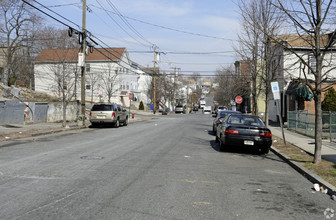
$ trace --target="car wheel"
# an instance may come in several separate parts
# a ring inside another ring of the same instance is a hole
[[[267,148],[261,148],[260,150],[260,154],[268,154],[269,152],[269,148],[265,147]]]
[[[119,119],[117,119],[114,125],[115,128],[118,128],[120,125]]]
[[[127,126],[128,124],[128,117],[126,117],[126,119],[124,123],[123,122],[123,126]]]
[[[94,128],[98,126],[98,124],[96,123],[91,123],[91,127]]]

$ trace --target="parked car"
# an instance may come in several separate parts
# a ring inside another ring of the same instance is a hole
[[[217,132],[217,128],[219,124],[220,124],[222,119],[224,118],[229,114],[240,114],[242,113],[238,111],[228,110],[222,110],[224,111],[220,111],[217,117],[216,116],[213,117],[216,117],[213,121],[213,133],[215,136]]]
[[[216,116],[218,116],[218,113],[219,111],[228,110],[226,106],[218,106],[215,111]]]
[[[221,124],[219,124],[217,128],[216,139],[220,146],[220,150],[222,151],[229,147],[237,147],[241,146],[258,149],[263,154],[267,154],[272,144],[272,134],[270,130],[266,127],[261,119],[257,116],[241,114],[229,114],[223,119]]]
[[[193,107],[193,111],[198,111],[199,108],[198,105],[194,105]]]
[[[180,105],[177,105],[175,108],[175,113],[185,113],[185,109],[184,106]]]
[[[124,127],[128,125],[128,115],[125,108],[124,110],[121,105],[114,103],[96,103],[98,104],[94,104],[90,112],[90,121],[93,127],[99,125],[97,124],[102,124],[106,125],[111,124],[115,127],[118,128],[121,123]]]

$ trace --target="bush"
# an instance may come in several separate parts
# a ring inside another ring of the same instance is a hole
[[[330,88],[325,94],[324,100],[322,102],[322,110],[325,111],[329,111],[336,112],[336,92],[334,88]]]
[[[144,110],[144,105],[142,101],[140,101],[139,108],[139,110]]]

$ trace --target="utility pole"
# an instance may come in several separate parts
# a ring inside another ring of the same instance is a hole
[[[84,64],[81,68],[81,113],[80,122],[78,123],[80,126],[84,126],[85,124],[85,113],[86,109],[85,104],[85,69],[86,63],[85,65],[86,49],[86,0],[83,0],[82,23],[82,49]]]
[[[153,112],[155,115],[156,111],[156,95],[155,97],[156,90],[155,86],[156,74],[156,46],[154,46],[154,61],[153,76]]]

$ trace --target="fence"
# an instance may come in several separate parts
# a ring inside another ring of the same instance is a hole
[[[296,131],[297,132],[314,138],[315,136],[315,114],[308,113],[308,111],[289,111],[288,114],[288,128]],[[323,112],[322,115],[322,138],[329,139],[332,141],[336,142],[336,112]]]

